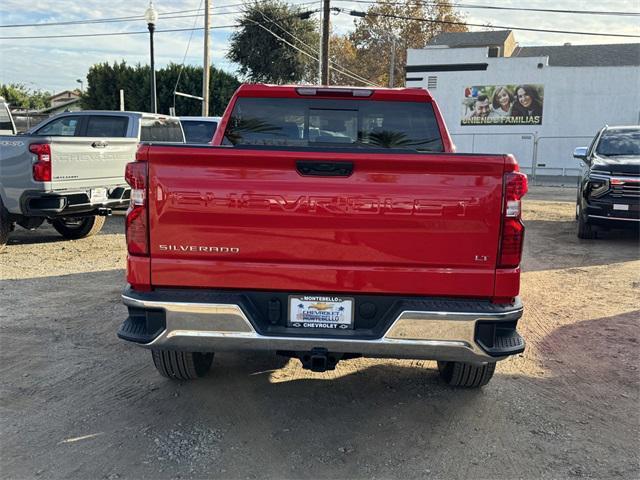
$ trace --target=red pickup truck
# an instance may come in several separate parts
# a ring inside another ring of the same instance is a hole
[[[129,313],[118,332],[119,337],[149,349],[158,372],[170,378],[187,379],[203,376],[211,366],[214,351],[269,350],[300,359],[304,367],[317,372],[335,368],[337,361],[362,356],[437,360],[441,377],[450,385],[470,387],[484,386],[492,377],[497,361],[524,350],[524,341],[515,329],[523,309],[518,293],[524,229],[520,216],[521,199],[527,190],[527,179],[511,155],[456,154],[439,109],[427,90],[244,85],[234,94],[210,145],[142,144],[136,162],[128,164],[125,178],[133,190],[125,224],[128,251],[127,288],[122,296]]]

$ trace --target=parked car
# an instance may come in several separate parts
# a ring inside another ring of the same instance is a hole
[[[13,120],[9,106],[3,97],[0,97],[0,135],[16,135],[16,129],[15,124]]]
[[[130,313],[118,331],[119,337],[151,350],[154,365],[162,375],[180,380],[203,376],[211,366],[214,351],[269,350],[300,359],[304,368],[319,372],[333,369],[339,360],[363,356],[437,360],[441,377],[452,386],[479,387],[491,380],[497,361],[523,351],[525,343],[515,328],[524,308],[518,296],[524,227],[521,221],[521,199],[527,190],[527,179],[512,155],[455,154],[445,123],[433,98],[423,89],[377,89],[244,85],[235,93],[209,149],[187,145],[142,144],[136,161],[127,165],[126,178],[133,190],[127,218],[128,286],[122,297]]]
[[[0,249],[6,244],[8,236],[16,224],[28,229],[35,229],[47,219],[64,238],[77,239],[92,235],[100,230],[112,208],[128,205],[130,190],[124,179],[124,166],[134,158],[139,141],[185,143],[180,121],[175,117],[134,112],[96,111],[62,113],[17,136],[0,136]]]
[[[207,144],[211,143],[215,132],[222,117],[207,117],[185,116],[179,118],[184,131],[186,143]]]
[[[610,228],[640,227],[640,126],[606,126],[599,131],[589,147],[577,147],[574,152],[574,157],[583,161],[583,171],[579,182],[576,208],[577,236],[582,239],[592,239],[597,237],[598,228]]]

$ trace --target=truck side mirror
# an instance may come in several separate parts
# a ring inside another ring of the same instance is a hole
[[[587,163],[587,155],[588,147],[576,147],[573,153],[573,157]]]

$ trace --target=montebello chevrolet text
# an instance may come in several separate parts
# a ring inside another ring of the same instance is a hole
[[[524,228],[520,217],[521,203],[528,182],[511,155],[456,154],[437,104],[424,89],[377,89],[244,85],[234,95],[209,145],[141,144],[136,161],[126,166],[126,179],[132,190],[126,225],[128,254],[127,287],[122,296],[129,314],[117,333],[120,338],[150,349],[156,369],[166,377],[189,380],[207,373],[215,351],[268,350],[300,359],[304,368],[320,372],[333,369],[338,361],[363,356],[437,360],[442,379],[453,386],[480,387],[490,381],[497,361],[524,350],[524,341],[515,329],[524,309],[518,295]]]

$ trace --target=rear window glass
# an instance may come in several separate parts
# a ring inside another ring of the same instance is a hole
[[[75,136],[80,122],[80,117],[64,117],[52,121],[37,130],[37,135],[60,136]]]
[[[0,130],[13,130],[13,125],[11,121],[7,104],[3,102],[0,102]]]
[[[235,105],[223,139],[224,145],[258,145],[312,147],[328,146],[366,148],[403,148],[420,151],[437,152],[444,150],[432,105],[426,102],[395,102],[363,100],[288,99],[240,98]]]
[[[86,137],[126,137],[128,122],[128,117],[108,116],[89,116],[87,123]]]
[[[141,125],[140,140],[144,142],[161,142],[184,143],[184,138],[182,129],[179,120],[174,118],[143,118],[141,120]]]
[[[213,121],[185,120],[181,120],[182,125],[184,132],[186,143],[210,143],[217,127],[217,122]]]
[[[640,130],[633,130],[610,130],[604,132],[597,147],[596,152],[601,155],[608,156],[640,155]]]

